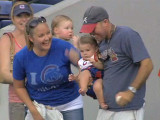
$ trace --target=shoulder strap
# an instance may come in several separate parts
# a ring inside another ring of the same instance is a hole
[[[15,46],[14,37],[12,33],[10,32],[6,33],[3,34],[7,35],[10,39],[11,45],[10,51],[10,55],[11,65],[10,67],[12,68],[9,70],[13,71],[13,62],[15,51]]]

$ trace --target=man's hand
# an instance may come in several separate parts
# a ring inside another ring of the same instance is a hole
[[[120,106],[126,106],[128,103],[131,102],[134,96],[134,93],[131,92],[130,90],[124,91],[123,92],[120,92],[116,94],[115,98],[118,105],[120,105]],[[119,98],[118,97],[119,97]],[[118,99],[117,99],[118,98]]]

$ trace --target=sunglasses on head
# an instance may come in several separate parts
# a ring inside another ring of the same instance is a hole
[[[36,19],[34,19],[30,22],[29,27],[32,28],[36,27],[39,23],[45,23],[46,21],[46,19],[45,18],[41,16],[42,17],[40,17]]]

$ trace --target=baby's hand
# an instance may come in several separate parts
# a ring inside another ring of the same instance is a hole
[[[76,78],[73,74],[69,74],[68,79],[70,81],[74,81]]]
[[[85,60],[91,62],[92,64],[96,62],[95,59],[91,58],[85,58]]]
[[[75,36],[75,34],[72,38],[72,44],[77,48],[78,48],[78,44],[79,36]]]

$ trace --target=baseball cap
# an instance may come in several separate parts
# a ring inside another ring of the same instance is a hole
[[[97,23],[104,20],[104,19],[108,19],[109,17],[108,13],[107,12],[104,8],[97,6],[92,6],[88,8],[84,14],[83,20],[83,24],[81,29],[80,32],[81,33],[91,33],[94,29],[95,28]]]
[[[29,6],[25,4],[21,4],[16,6],[15,7],[13,11],[13,15],[17,16],[18,15],[22,13],[27,13],[32,14],[32,12]]]

